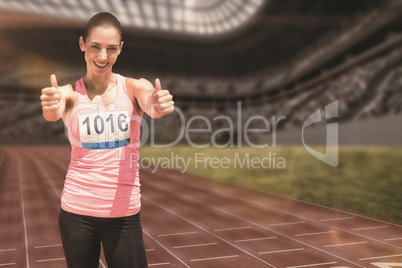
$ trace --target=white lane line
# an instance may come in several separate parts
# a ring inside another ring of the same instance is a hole
[[[310,233],[297,234],[294,236],[306,236],[315,235],[326,234],[333,233],[336,231],[328,231],[324,232],[320,232]]]
[[[170,265],[170,262],[166,262],[164,263],[160,263],[148,264],[148,266],[159,266],[166,265]]]
[[[305,221],[302,221],[298,222],[293,222],[283,223],[273,224],[269,224],[270,227],[275,226],[281,226],[288,225],[301,224],[306,223]]]
[[[107,267],[100,258],[99,260],[100,265],[101,263],[102,268],[107,268]]]
[[[0,251],[0,252],[4,252],[13,251],[17,249],[3,249],[1,250]]]
[[[150,251],[154,251],[156,249],[147,249],[145,250],[146,252]]]
[[[387,241],[402,240],[402,237],[398,237],[400,238],[394,238],[384,239]]]
[[[7,266],[16,265],[16,263],[2,263],[4,264],[0,264],[0,266]]]
[[[374,263],[370,263],[370,264],[380,268],[387,268],[398,267],[402,267],[402,263],[398,262],[399,263],[382,262],[372,262]]]
[[[391,255],[385,256],[371,257],[358,259],[361,260],[366,260],[379,259],[383,258],[396,257],[402,256],[402,254],[397,254],[399,255]]]
[[[25,214],[25,209],[23,197],[22,177],[20,158],[18,157],[17,157],[17,163],[19,174],[20,187],[21,201],[22,213],[23,221],[24,233],[26,260],[26,267],[29,268],[30,266],[29,258],[28,245],[27,230]]]
[[[45,176],[47,180],[51,186],[58,197],[59,199],[61,198],[60,194],[56,189],[54,185],[50,179],[48,175],[40,164],[36,159],[37,158],[32,157],[32,158],[35,162],[37,166],[41,169],[42,172]]]
[[[194,231],[196,232],[188,232],[176,233],[164,234],[156,235],[159,237],[169,236],[184,235],[191,234],[195,234],[198,232]]]
[[[239,255],[229,255],[231,256],[227,256],[211,257],[209,258],[195,259],[190,260],[193,262],[201,261],[212,260],[221,259],[232,258],[239,257]]]
[[[0,168],[4,167],[3,166],[3,163],[5,158],[5,154],[3,152],[3,156],[0,163]]]
[[[378,229],[383,228],[387,228],[390,226],[377,226],[373,227],[369,227],[361,228],[350,229],[353,231],[365,230]]]
[[[264,240],[275,239],[278,237],[264,237],[260,238],[248,239],[240,240],[236,240],[234,241],[239,243],[242,242],[257,241]]]
[[[336,221],[342,220],[355,219],[355,217],[345,217],[341,218],[333,218],[320,220],[321,222]]]
[[[298,251],[302,251],[305,249],[303,248],[295,248],[295,249],[279,250],[274,251],[262,252],[257,253],[260,254],[267,254],[278,253],[289,252]]]
[[[181,248],[197,247],[203,246],[216,245],[218,244],[216,243],[207,243],[203,244],[198,244],[188,245],[178,246],[172,247],[176,249]]]
[[[34,248],[38,249],[41,248],[46,248],[55,247],[59,247],[63,245],[61,244],[55,244],[53,245],[49,245],[35,246]]]
[[[143,233],[145,233],[147,235],[155,242],[170,254],[175,258],[181,262],[185,267],[190,268],[190,266],[189,266],[182,260],[167,248],[158,241],[153,237],[146,231],[143,228]]]
[[[245,226],[247,227],[240,227],[230,228],[218,229],[212,230],[216,232],[223,231],[237,230],[244,229],[248,229],[252,228],[249,226]]]
[[[311,264],[306,265],[294,266],[290,266],[286,268],[297,268],[308,267],[319,266],[332,264],[336,264],[338,262],[329,262],[325,263],[321,263]]]
[[[47,262],[56,261],[65,260],[65,258],[55,258],[51,259],[46,259],[38,260],[35,262]]]
[[[353,245],[362,244],[366,244],[367,242],[368,241],[364,241],[362,242],[356,242],[350,243],[338,244],[326,245],[323,247],[333,247],[346,246]]]

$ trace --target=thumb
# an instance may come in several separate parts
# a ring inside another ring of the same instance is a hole
[[[157,77],[157,79],[155,79],[155,87],[154,92],[156,92],[162,90],[160,81]]]
[[[52,87],[57,88],[58,88],[58,86],[56,76],[57,75],[53,74],[50,76],[50,79]]]

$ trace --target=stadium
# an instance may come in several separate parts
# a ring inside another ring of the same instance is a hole
[[[107,11],[115,15],[122,23],[124,47],[112,71],[128,77],[145,78],[152,82],[159,77],[163,88],[169,90],[175,103],[174,112],[159,119],[144,115],[141,122],[140,176],[141,180],[141,219],[149,267],[327,267],[338,268],[361,267],[402,267],[402,91],[402,0],[225,0],[67,0],[0,0],[0,267],[67,267],[57,224],[61,195],[70,159],[71,149],[63,121],[49,122],[43,118],[40,96],[41,89],[50,86],[49,76],[56,73],[59,85],[70,84],[86,75],[85,61],[77,43],[89,18],[98,12]],[[98,266],[108,267],[103,251]]]

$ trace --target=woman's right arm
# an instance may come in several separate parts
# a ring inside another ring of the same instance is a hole
[[[62,118],[66,111],[67,102],[68,103],[73,100],[71,92],[73,92],[72,87],[69,85],[60,87],[57,85],[57,81],[56,77],[53,73],[50,78],[52,86],[42,89],[42,93],[40,98],[41,100],[42,109],[44,118],[48,121],[57,121]]]

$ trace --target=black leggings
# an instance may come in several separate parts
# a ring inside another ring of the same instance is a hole
[[[59,227],[68,268],[97,268],[99,264],[100,252],[102,243],[107,264],[109,268],[142,268],[147,267],[147,262],[143,240],[139,213],[132,216],[117,218],[102,218],[86,216],[67,212],[61,209],[59,215]]]

